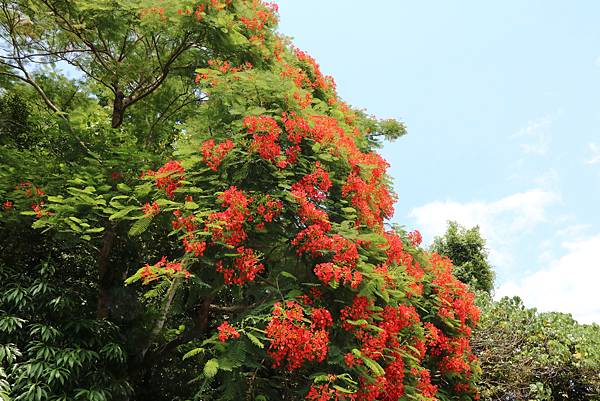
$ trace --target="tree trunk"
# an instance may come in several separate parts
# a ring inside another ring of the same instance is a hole
[[[112,128],[118,128],[122,124],[124,116],[125,106],[125,101],[124,103],[125,96],[122,91],[118,90],[116,93],[115,98],[113,103],[112,124]]]
[[[96,316],[101,319],[109,317],[109,309],[111,301],[111,297],[110,293],[112,285],[112,281],[110,271],[110,255],[114,241],[115,233],[113,227],[105,232],[102,243],[102,247],[100,253],[98,262],[99,276],[99,291]]]

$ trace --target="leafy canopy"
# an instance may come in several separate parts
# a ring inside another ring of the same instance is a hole
[[[482,237],[477,226],[469,229],[464,228],[454,221],[449,221],[447,230],[443,236],[435,238],[431,248],[432,251],[448,257],[453,261],[454,267],[453,271],[456,277],[462,282],[469,285],[473,290],[482,291],[488,294],[492,294],[494,283],[494,274],[493,269],[488,260],[488,252],[485,246],[487,242]]]

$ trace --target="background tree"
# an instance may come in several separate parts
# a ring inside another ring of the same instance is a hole
[[[485,240],[481,235],[477,226],[468,229],[459,225],[457,222],[449,221],[447,230],[443,236],[435,238],[431,246],[432,251],[448,257],[453,261],[454,267],[453,271],[455,276],[462,282],[467,284],[475,290],[491,294],[494,286],[494,274],[493,269],[488,260],[488,253]]]
[[[447,232],[441,237],[436,237],[430,249],[450,258],[455,263],[453,270],[457,278],[477,291],[477,303],[481,309],[481,319],[471,338],[473,349],[481,363],[482,373],[478,385],[482,399],[492,401],[533,400],[539,401],[590,400],[600,399],[600,378],[597,373],[600,369],[600,356],[598,352],[600,340],[600,325],[579,325],[570,315],[555,312],[539,313],[535,309],[527,308],[518,297],[494,301],[491,297],[494,276],[485,247],[485,240],[481,237],[478,227],[467,229],[454,222],[449,222]]]
[[[588,325],[580,325],[568,314],[553,312],[538,313],[535,309],[526,308],[519,298],[504,298],[496,303],[483,296],[479,300],[482,310],[481,319],[472,339],[473,347],[481,362],[482,374],[479,384],[482,399],[491,401],[528,399],[543,401],[586,400],[600,400],[600,326],[596,324]]]

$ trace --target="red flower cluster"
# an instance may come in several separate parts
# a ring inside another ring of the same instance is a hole
[[[286,152],[287,161],[290,165],[296,162],[300,151],[301,150],[300,145],[303,139],[310,135],[311,128],[308,121],[294,113],[284,113],[282,115],[283,124],[284,124],[289,146]]]
[[[234,74],[243,71],[251,70],[253,67],[252,63],[246,62],[239,66],[235,67],[227,60],[223,61],[217,60],[209,60],[208,62],[209,66],[215,68],[223,74],[229,73]],[[198,76],[197,81],[198,83]]]
[[[34,202],[31,206],[33,211],[36,213],[36,217],[39,218],[43,217],[44,215],[48,215],[48,212],[44,212],[42,209],[43,205],[44,205],[44,201],[40,201],[39,203]]]
[[[232,186],[218,197],[225,211],[212,213],[209,217],[208,229],[212,232],[213,242],[222,241],[227,244],[233,246],[237,246],[247,238],[247,234],[243,227],[249,214],[248,204],[252,201],[243,192]]]
[[[292,242],[297,248],[297,254],[307,253],[314,257],[321,257],[331,253],[331,262],[318,263],[314,268],[314,273],[323,283],[336,287],[341,283],[347,284],[356,289],[362,280],[362,274],[356,268],[358,260],[358,249],[355,243],[337,234],[331,236],[327,233],[331,226],[326,218],[326,213],[315,208],[311,209],[306,206],[313,205],[301,197],[301,208],[300,213],[302,220],[308,220],[309,218],[320,219],[299,232]],[[308,215],[307,210],[313,214]]]
[[[284,78],[290,78],[293,83],[294,83],[296,87],[301,88],[311,88],[312,84],[311,80],[307,77],[306,73],[300,68],[286,63],[282,61],[283,66],[281,71],[280,76]]]
[[[299,205],[297,213],[303,223],[318,225],[322,232],[328,232],[331,227],[327,213],[316,205],[310,201],[319,202],[327,197],[327,193],[332,185],[327,172],[321,168],[317,162],[316,169],[313,173],[305,175],[301,180],[292,185],[291,192]]]
[[[234,259],[232,267],[225,267],[221,260],[217,261],[217,271],[223,273],[225,284],[235,284],[241,286],[248,282],[254,281],[257,274],[264,270],[264,265],[260,263],[258,257],[251,248],[238,247],[236,252],[240,255]]]
[[[206,241],[198,241],[195,233],[197,226],[195,223],[195,216],[192,214],[186,217],[183,216],[181,210],[176,210],[172,213],[176,218],[171,222],[173,230],[178,230],[182,229],[185,233],[182,240],[183,245],[186,253],[191,254],[197,257],[203,255],[206,248]]]
[[[279,303],[274,305],[271,319],[266,328],[266,336],[271,342],[268,349],[268,353],[273,360],[273,367],[278,367],[285,362],[287,369],[291,371],[299,368],[306,362],[314,361],[321,362],[325,359],[328,350],[329,334],[324,328],[329,324],[330,314],[328,318],[324,310],[317,312],[316,321],[307,324],[305,313],[301,305],[294,301],[287,301],[283,306]]]
[[[173,215],[177,218],[172,221],[172,226],[175,231],[183,227],[185,231],[189,233],[197,229],[195,222],[194,224],[195,217],[194,215],[190,215],[187,217],[182,216],[181,210],[174,210]]]
[[[165,11],[164,7],[158,7],[154,6],[149,8],[141,9],[140,12],[140,19],[143,19],[149,15],[155,14],[160,16],[161,21],[166,21],[168,18],[164,15]]]
[[[185,252],[189,254],[193,254],[195,257],[202,256],[207,246],[205,241],[199,241],[195,240],[195,236],[193,234],[189,234],[184,237],[182,241],[184,246]]]
[[[276,122],[273,118],[266,116],[249,116],[244,119],[244,126],[249,133],[253,134],[253,141],[251,148],[255,151],[257,151],[262,158],[276,163],[280,167],[285,167],[286,165],[285,159],[281,158],[281,147],[277,142],[281,133],[281,130]]]
[[[332,284],[336,286],[343,281],[345,284],[349,284],[351,288],[357,288],[362,281],[362,275],[359,270],[355,270],[358,259],[358,250],[356,246],[352,241],[348,240],[337,234],[331,236],[329,249],[333,252],[332,263],[322,263],[315,266],[314,271],[317,277],[326,284]]]
[[[347,133],[335,118],[321,115],[312,116],[312,126],[309,130],[310,136],[313,140],[326,146],[332,154],[346,158],[349,162],[352,170],[342,188],[342,195],[350,199],[351,203],[358,211],[361,221],[369,227],[381,226],[384,218],[392,217],[394,199],[386,183],[385,172],[389,164],[374,152],[363,153],[356,144],[356,138],[361,135],[357,129],[353,132]],[[306,130],[308,124],[292,124],[295,120],[291,119],[291,127],[286,130],[296,135]]]
[[[358,211],[362,221],[368,226],[371,227],[382,224],[384,218],[390,218],[393,214],[393,205],[394,199],[390,194],[386,186],[376,180],[366,181],[356,173],[352,172],[349,176],[345,184],[342,189],[342,195],[350,198],[352,204]]]
[[[166,256],[163,256],[157,263],[152,266],[147,264],[141,269],[140,276],[144,285],[159,279],[159,275],[171,275],[177,273],[182,273],[185,275],[186,279],[190,277],[190,272],[184,268],[182,266],[180,262],[168,262]]]
[[[34,185],[29,181],[25,181],[18,184],[15,188],[17,191],[21,190],[24,192],[25,196],[29,198],[34,197],[41,197],[46,195],[44,191],[39,187]]]
[[[216,171],[224,158],[234,146],[233,142],[231,140],[227,140],[215,146],[215,142],[212,138],[203,143],[201,149],[203,160],[212,170]]]
[[[142,176],[146,175],[155,177],[155,183],[158,189],[164,189],[167,195],[171,200],[174,196],[174,191],[180,186],[180,182],[183,178],[183,174],[185,173],[185,169],[181,166],[179,162],[175,160],[171,160],[157,170],[156,172],[152,170],[147,170]]]
[[[312,321],[315,328],[320,329],[327,329],[333,325],[333,321],[332,317],[330,313],[327,309],[323,308],[314,308],[310,313],[311,317],[311,321]]]
[[[226,0],[222,1],[218,0],[210,0],[209,4],[200,4],[196,6],[195,11],[191,9],[178,9],[178,14],[181,15],[185,14],[190,16],[192,15],[196,16],[197,21],[200,22],[203,20],[204,15],[210,11],[211,9],[217,12],[222,12],[226,7],[232,3],[232,0]]]
[[[331,228],[331,224],[328,217],[327,213],[323,210],[319,208],[313,203],[309,201],[306,197],[301,194],[293,193],[299,205],[297,212],[298,216],[302,223],[309,224],[314,224],[320,227],[323,232],[328,232]]]
[[[411,330],[420,325],[420,318],[415,308],[411,305],[386,306],[382,309],[374,307],[374,302],[364,297],[356,296],[353,304],[342,309],[340,313],[343,328],[351,332],[360,345],[360,357],[350,353],[345,356],[344,360],[349,367],[362,364],[363,357],[372,359],[384,366],[384,375],[377,378],[377,382],[369,384],[363,381],[361,388],[357,395],[358,400],[397,400],[404,396],[404,383],[405,367],[403,357],[406,350],[400,339],[406,337],[401,332],[405,329]],[[424,353],[413,354],[413,358],[420,358],[424,357]],[[361,320],[365,322],[361,324],[355,323]]]
[[[388,231],[383,233],[383,234],[387,241],[387,250],[386,248],[387,262],[389,265],[394,264],[398,265],[402,264],[403,245],[401,237],[393,231]]]
[[[421,233],[417,230],[413,230],[415,231],[410,232],[407,236],[409,240],[414,247],[416,247],[420,245],[422,241],[422,237]]]
[[[417,390],[420,390],[422,395],[427,398],[435,399],[438,390],[437,386],[431,384],[430,374],[429,370],[422,368],[424,369],[419,370],[415,368],[411,368],[411,374],[418,378]]]
[[[218,338],[221,342],[225,342],[229,339],[236,339],[240,337],[240,333],[233,327],[230,325],[228,321],[224,321],[217,329],[218,329]]]
[[[403,243],[401,237],[397,234],[391,231],[383,232],[387,242],[386,256],[388,257],[387,262],[388,267],[395,266],[404,266],[406,272],[413,280],[408,286],[411,292],[406,295],[413,296],[413,295],[420,296],[423,290],[423,284],[424,270],[408,251],[403,249]]]
[[[256,208],[257,217],[256,215],[255,221],[257,221],[256,228],[259,229],[264,229],[265,223],[270,222],[282,213],[283,205],[281,201],[277,199],[273,199],[268,193],[264,198],[258,205]]]
[[[299,181],[292,185],[291,190],[295,197],[305,197],[316,202],[320,201],[326,198],[328,192],[332,185],[329,175],[321,166],[319,162],[316,162],[315,169],[312,173],[306,175]]]
[[[317,385],[312,385],[305,399],[311,401],[351,401],[357,399],[357,394],[348,393],[338,388],[333,387],[330,382],[325,384]],[[336,376],[330,380],[333,382]]]
[[[479,310],[474,304],[474,294],[469,291],[467,286],[454,277],[452,273],[452,262],[446,257],[433,253],[430,257],[430,269],[434,276],[432,283],[435,291],[440,300],[440,306],[438,311],[438,315],[443,318],[457,319],[466,332],[469,327],[469,323],[475,325],[479,319]]]
[[[8,200],[3,203],[3,208],[7,210],[12,209],[14,205],[14,203],[12,201]]]
[[[153,216],[159,213],[160,211],[160,207],[155,201],[151,204],[147,201],[142,208],[142,210],[146,216]]]
[[[296,48],[295,54],[299,61],[307,66],[309,70],[309,74],[314,77],[310,85],[314,88],[320,89],[325,92],[335,90],[335,83],[332,77],[326,77],[321,73],[320,68],[315,59],[306,53]]]
[[[277,22],[277,17],[268,9],[257,9],[256,12],[256,17],[250,18],[240,17],[240,21],[245,25],[248,30],[256,32],[258,31],[262,31],[267,24],[273,24]]]

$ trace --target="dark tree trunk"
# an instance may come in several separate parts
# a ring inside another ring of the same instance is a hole
[[[109,314],[109,309],[111,301],[111,297],[110,293],[112,285],[112,275],[110,271],[110,256],[114,241],[115,236],[114,227],[105,232],[103,239],[98,262],[99,276],[99,290],[96,317],[101,319],[104,318],[108,318]]]

